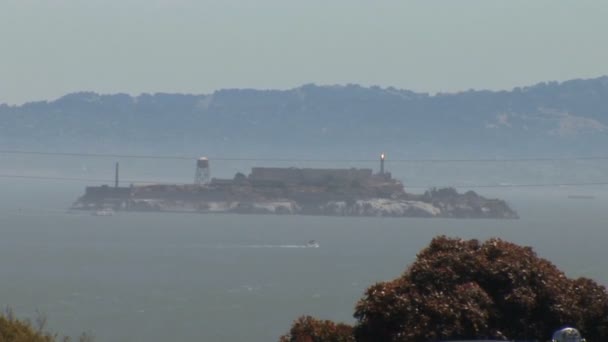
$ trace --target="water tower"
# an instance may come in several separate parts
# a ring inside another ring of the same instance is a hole
[[[195,179],[194,180],[195,184],[200,185],[204,185],[209,183],[210,181],[210,173],[209,162],[208,158],[204,157],[202,157],[197,160],[196,165]]]

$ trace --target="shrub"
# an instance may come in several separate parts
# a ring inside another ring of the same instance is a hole
[[[326,320],[318,320],[309,316],[303,316],[295,320],[288,334],[281,337],[279,342],[351,342],[355,341],[353,335],[351,326]]]
[[[482,244],[476,240],[462,240],[441,236],[432,240],[429,246],[421,251],[414,262],[401,277],[391,281],[378,283],[368,288],[363,297],[357,304],[354,315],[358,322],[352,330],[353,334],[348,341],[393,341],[416,342],[489,338],[496,339],[547,340],[554,330],[566,325],[577,327],[588,341],[608,341],[608,294],[605,287],[585,278],[570,279],[547,260],[538,257],[530,247],[524,247],[498,239],[491,239]],[[290,333],[290,339],[283,341],[309,341],[296,338],[308,335],[309,331],[301,327],[316,326],[313,317],[295,322]],[[338,341],[334,339],[323,339],[324,335],[316,334],[317,338],[310,341]],[[318,327],[332,326],[333,322],[323,321]]]
[[[42,326],[38,329],[33,328],[29,321],[23,321],[15,318],[11,312],[7,310],[6,315],[0,315],[0,342],[52,342],[56,341],[55,336],[42,332]]]
[[[46,316],[39,313],[36,319],[36,327],[33,326],[30,321],[17,319],[11,310],[7,309],[4,314],[0,314],[0,342],[56,342],[60,341],[65,342],[69,342],[72,340],[68,337],[59,338],[57,334],[54,334],[44,331],[46,324]],[[80,342],[93,342],[93,336],[87,333],[82,333],[77,340]]]

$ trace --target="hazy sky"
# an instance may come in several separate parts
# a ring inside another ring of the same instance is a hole
[[[292,88],[306,83],[329,84],[359,83],[365,85],[391,86],[429,92],[488,88],[502,89],[544,81],[595,77],[608,74],[608,1],[510,0],[506,1],[472,0],[429,1],[315,0],[296,1],[284,0],[211,1],[205,0],[0,0],[0,103],[19,103],[30,100],[53,99],[73,91],[90,90],[105,93],[179,92],[208,93],[220,88]]]

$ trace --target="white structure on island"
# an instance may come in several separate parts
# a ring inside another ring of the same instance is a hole
[[[204,157],[202,157],[198,159],[196,163],[196,167],[194,183],[198,185],[204,185],[209,183],[211,179],[210,172],[210,166],[208,158]]]

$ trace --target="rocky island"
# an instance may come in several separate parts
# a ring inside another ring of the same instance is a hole
[[[118,187],[118,173],[115,186],[97,186],[87,187],[84,194],[73,204],[73,209],[93,210],[110,209],[118,211],[145,211],[211,213],[271,214],[350,216],[476,218],[518,219],[517,213],[502,200],[485,198],[471,191],[462,194],[451,188],[431,189],[422,194],[413,194],[406,192],[403,184],[384,171],[383,157],[380,172],[374,174],[372,169],[326,169],[253,167],[249,175],[238,173],[231,179],[205,179],[205,168],[209,166],[207,159],[200,159],[197,163],[197,181],[193,184],[159,184],[124,187]]]

